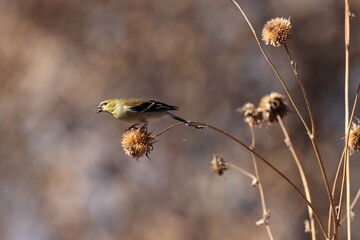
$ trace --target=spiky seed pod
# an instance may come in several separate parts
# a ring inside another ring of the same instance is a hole
[[[355,125],[354,123],[350,132],[349,139],[349,143],[348,143],[350,150],[350,154],[352,154],[360,151],[360,124]]]
[[[211,171],[221,176],[224,172],[228,169],[226,164],[223,158],[220,156],[214,153],[213,158],[211,161]]]
[[[264,96],[260,101],[258,111],[261,111],[262,113],[263,118],[264,122],[273,123],[273,122],[277,122],[277,116],[279,116],[282,118],[287,114],[288,110],[286,101],[284,96],[278,93],[273,92],[269,95]]]
[[[290,36],[290,31],[292,27],[290,20],[290,17],[289,19],[281,18],[276,18],[269,20],[264,26],[262,30],[262,39],[265,43],[267,45],[269,44],[275,46],[273,47],[278,47],[285,43],[286,41]]]
[[[146,128],[144,127],[140,128],[132,127],[124,132],[124,133],[121,140],[121,144],[125,153],[129,156],[138,160],[140,157],[144,156],[144,155],[148,157],[148,155],[153,149],[154,138],[150,136],[150,133],[148,133]]]
[[[247,103],[242,107],[236,110],[244,115],[244,121],[250,125],[252,126],[256,125],[260,125],[263,119],[262,112],[255,108],[254,104],[250,103]]]

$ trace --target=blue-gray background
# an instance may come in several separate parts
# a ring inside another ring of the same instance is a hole
[[[261,54],[245,21],[233,4],[227,0],[137,0],[131,1],[69,0],[0,0],[0,238],[8,240],[93,239],[165,240],[196,239],[267,239],[264,227],[254,225],[261,217],[261,208],[257,189],[252,187],[250,179],[230,170],[222,178],[213,174],[208,170],[213,153],[221,154],[225,159],[253,172],[250,155],[231,141],[209,130],[179,127],[161,136],[150,156],[152,161],[142,157],[139,162],[124,155],[119,143],[123,130],[129,126],[105,114],[96,114],[96,107],[101,100],[114,97],[133,97],[150,98],[181,107],[178,113],[182,117],[212,124],[237,136],[250,144],[249,132],[241,117],[235,110],[247,102],[257,103],[262,96],[273,91],[283,92],[281,86]],[[334,177],[335,167],[341,154],[344,132],[343,82],[344,70],[343,3],[339,1],[294,1],[249,1],[240,1],[259,35],[264,22],[274,17],[291,17],[294,35],[287,43],[299,66],[299,72],[305,83],[313,108],[320,147],[330,180]],[[260,170],[271,215],[270,223],[276,239],[311,239],[304,232],[303,222],[307,216],[304,203],[287,184],[265,165],[260,164]],[[308,176],[315,206],[320,212],[325,222],[328,205],[320,172],[309,141],[301,124],[291,107],[291,112],[285,120]],[[257,129],[258,151],[278,167],[300,186],[299,176],[277,125]],[[351,22],[350,84],[351,100],[359,83],[360,67],[360,1],[350,1],[355,18]],[[287,83],[301,109],[305,113],[303,101],[283,48],[265,47],[267,51]],[[353,194],[359,189],[359,156],[354,154],[351,161]],[[360,239],[359,205],[356,205],[353,226],[353,239]],[[150,125],[150,130],[156,132],[172,124],[173,120],[162,120]]]

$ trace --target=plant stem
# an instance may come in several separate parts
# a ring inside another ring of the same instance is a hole
[[[246,21],[249,27],[252,32],[261,52],[271,68],[274,72],[279,80],[285,91],[289,99],[297,114],[301,120],[308,134],[311,135],[311,132],[309,127],[299,110],[292,97],[292,96],[280,74],[277,70],[274,65],[270,59],[267,55],[260,42],[259,38],[258,38],[254,29],[247,16],[240,6],[236,0],[231,0],[235,5],[241,13]]]
[[[336,185],[339,177],[340,175],[341,165],[342,167],[345,151],[345,149],[344,149],[341,156],[340,160],[338,164],[335,176],[332,189],[332,196],[334,199],[336,189]],[[331,211],[331,206],[329,206],[328,223],[328,235],[332,234],[331,233],[331,222],[332,218]]]
[[[282,119],[279,115],[277,115],[277,119],[279,123],[283,133],[285,137],[285,143],[289,149],[293,157],[298,169],[304,189],[306,197],[309,202],[311,202],[311,197],[307,180],[303,167],[301,163],[293,145],[290,137]],[[317,239],[316,238],[316,233],[315,224],[313,216],[313,212],[311,208],[308,206],[309,219],[311,228],[311,235],[313,240]]]
[[[269,213],[266,204],[265,197],[263,189],[262,183],[259,172],[256,158],[254,154],[252,153],[251,153],[254,169],[256,177],[257,177],[258,183],[259,192],[261,201],[263,214],[263,218],[267,233],[270,240],[274,240],[270,226],[267,220],[268,216],[269,218]],[[252,139],[250,148],[252,148],[255,152],[256,142],[254,127],[251,123],[249,126],[250,127],[251,135]]]
[[[344,30],[345,52],[345,87],[345,134],[348,134],[348,130],[349,112],[349,59],[350,32],[350,15],[349,4],[348,0],[344,0],[345,7],[344,22]],[[348,218],[347,225],[347,240],[351,240],[351,211],[350,186],[351,188],[350,181],[350,164],[348,151],[345,151],[345,156],[346,178],[346,198],[347,220]]]
[[[360,196],[360,189],[359,189],[356,195],[351,204],[351,209],[352,211],[354,207],[358,200]],[[347,218],[347,215],[346,215],[342,217],[340,221],[341,225]]]
[[[267,160],[244,143],[235,137],[213,126],[207,124],[196,122],[193,123],[209,128],[221,134],[234,141],[243,147],[243,148],[252,153],[258,158],[261,160],[286,181],[300,196],[311,208],[313,211],[315,217],[325,237],[328,238],[327,234],[325,230],[324,225],[316,211],[313,206],[311,202],[308,201],[306,197],[299,189],[290,179],[274,166]]]
[[[241,173],[250,178],[254,181],[254,180],[258,181],[257,180],[256,176],[252,174],[238,166],[232,163],[228,162],[224,163],[226,164],[226,166],[230,167],[235,170]]]
[[[351,209],[353,209],[358,200],[360,196],[360,189],[359,189],[352,203],[351,204]]]
[[[348,155],[348,148],[350,132],[351,128],[351,124],[353,121],[358,100],[360,91],[360,84],[359,84],[357,89],[353,105],[352,110],[349,121],[348,120],[347,130],[345,134],[346,137],[345,144],[343,152],[344,150],[344,159],[346,159],[346,157],[345,156]],[[339,220],[341,215],[342,205],[343,193],[344,191],[343,190],[345,186],[346,164],[345,162],[343,169],[344,169],[343,178],[343,180],[341,186],[341,190],[339,200],[339,210],[337,215],[337,219]]]
[[[161,135],[169,130],[173,128],[181,125],[185,125],[185,123],[177,123],[175,124],[174,124],[164,129],[158,133],[153,136],[153,138],[155,138]]]
[[[336,186],[341,166],[344,161],[345,155],[348,151],[348,145],[351,127],[351,124],[355,115],[355,112],[357,104],[360,91],[360,85],[358,85],[353,104],[352,109],[351,115],[348,123],[346,136],[344,148],[337,169],[333,185],[332,194],[334,198],[335,194]],[[340,218],[342,207],[342,203],[345,185],[345,182],[346,166],[343,167],[342,182],[340,186],[341,187],[339,197],[338,211],[337,216],[337,220],[341,219]],[[329,229],[328,231],[328,236],[329,234]],[[330,215],[329,218],[330,220]],[[329,221],[328,224],[329,226]]]
[[[286,43],[283,44],[288,56],[290,63],[291,66],[293,70],[294,76],[295,74],[296,79],[300,86],[306,105],[309,114],[311,125],[311,134],[314,135],[315,135],[315,128],[313,116],[310,103],[309,104],[309,99],[305,90],[304,84],[303,83],[297,71],[297,64],[294,62]]]
[[[326,172],[323,163],[315,138],[315,137],[310,130],[302,115],[298,109],[285,83],[265,52],[257,36],[255,31],[247,17],[245,13],[237,2],[236,0],[231,0],[239,10],[242,14],[250,28],[261,51],[263,55],[274,72],[280,81],[290,101],[302,122],[307,132],[312,144],[321,171],[327,194],[332,209],[332,213],[334,217],[334,222],[336,218],[336,214],[334,202],[332,197]],[[333,225],[337,225],[336,221]]]
[[[222,130],[210,125],[198,122],[192,122],[195,124],[202,126],[206,128],[209,128],[217,132],[234,141],[240,145],[245,149],[261,160],[286,181],[298,194],[307,204],[312,210],[314,215],[316,219],[319,224],[321,230],[325,237],[326,238],[328,238],[324,225],[316,211],[311,202],[308,201],[306,196],[299,189],[290,179],[274,166],[267,160],[256,152],[251,148],[249,147],[244,143],[235,137],[227,133]],[[182,123],[177,123],[166,128],[154,136],[156,137],[175,127],[182,125],[184,124]]]

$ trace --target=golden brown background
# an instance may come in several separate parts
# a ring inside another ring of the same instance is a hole
[[[125,156],[119,144],[120,137],[127,125],[105,114],[96,114],[96,107],[101,100],[114,97],[137,97],[154,99],[181,107],[177,114],[185,118],[208,123],[230,132],[250,144],[248,129],[235,109],[249,101],[257,103],[260,97],[273,91],[284,92],[262,56],[243,18],[229,0],[117,0],[25,0],[0,0],[0,240],[78,240],[83,239],[120,240],[247,239],[267,239],[264,227],[254,225],[262,217],[257,188],[251,187],[251,180],[230,170],[222,178],[209,172],[209,163],[214,153],[219,153],[226,159],[252,171],[251,159],[248,153],[232,142],[209,130],[179,127],[161,136],[150,156],[152,161],[143,158],[138,162]],[[240,1],[259,34],[264,23],[272,17],[291,17],[293,25],[293,36],[288,45],[297,62],[313,107],[321,150],[331,179],[343,145],[343,78],[344,72],[343,1],[308,0],[270,1],[246,1]],[[303,202],[285,182],[264,165],[259,164],[271,216],[270,223],[276,239],[310,239],[302,230],[307,211]],[[308,175],[315,205],[325,217],[328,205],[319,169],[308,139],[298,118],[291,107],[292,111],[285,120]],[[298,173],[286,148],[279,127],[275,125],[257,130],[258,151],[300,185]],[[351,9],[355,16],[351,23],[350,90],[352,100],[360,77],[360,1],[350,1]],[[283,48],[265,47],[304,111],[304,106]],[[352,171],[353,195],[359,188],[359,154],[352,156]],[[360,239],[359,203],[354,210],[353,239]],[[162,120],[150,125],[150,130],[156,132],[173,123],[173,120]]]

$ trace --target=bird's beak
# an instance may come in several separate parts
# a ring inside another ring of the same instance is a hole
[[[97,113],[104,111],[103,110],[101,106],[98,106],[97,109]]]

